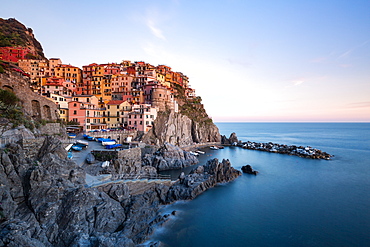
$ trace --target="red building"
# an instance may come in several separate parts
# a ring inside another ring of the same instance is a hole
[[[31,53],[29,49],[24,47],[0,47],[0,60],[17,63],[20,59],[25,59],[26,55],[30,53]]]

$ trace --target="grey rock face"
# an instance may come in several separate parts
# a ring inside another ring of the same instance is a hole
[[[198,122],[193,121],[189,117],[172,111],[168,114],[164,113],[158,115],[157,119],[154,121],[154,125],[152,129],[143,137],[143,142],[160,146],[166,142],[174,145],[181,146],[193,145],[195,143],[220,142],[221,138],[217,126],[212,123]]]
[[[198,159],[193,155],[172,144],[168,143],[164,143],[162,147],[157,150],[154,154],[146,155],[143,159],[143,163],[154,167],[159,171],[167,170],[172,169],[177,169],[189,166],[198,163]]]
[[[172,202],[178,200],[187,200],[192,199],[206,190],[215,186],[219,183],[229,182],[241,175],[241,172],[233,168],[228,160],[223,160],[220,164],[218,159],[209,160],[204,166],[200,166],[190,172],[190,174],[186,176],[180,175],[179,181],[169,188],[167,199],[168,202]]]

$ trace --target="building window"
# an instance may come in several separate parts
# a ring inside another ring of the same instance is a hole
[[[87,119],[87,123],[90,123],[90,119]]]
[[[77,113],[76,109],[75,111],[74,109],[73,114],[76,115]]]

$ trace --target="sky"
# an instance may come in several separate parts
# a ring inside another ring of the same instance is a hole
[[[165,64],[189,77],[191,86],[202,99],[208,114],[217,122],[370,122],[370,0],[301,0],[134,0],[108,0],[104,1],[88,0],[14,0],[1,2],[0,18],[15,18],[34,31],[35,36],[42,45],[47,58],[61,58],[63,63],[81,67],[93,63],[119,62],[123,60],[144,61],[153,65]]]

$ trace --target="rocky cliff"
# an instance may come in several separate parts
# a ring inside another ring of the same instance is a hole
[[[34,55],[29,58],[46,59],[45,58],[41,44],[35,39],[32,28],[27,28],[21,23],[14,18],[4,19],[0,18],[0,47],[19,46],[23,47],[27,47]]]
[[[173,184],[169,183],[150,183],[146,182],[118,183],[107,183],[95,188],[87,187],[85,183],[86,172],[72,161],[67,159],[67,153],[56,139],[47,137],[34,158],[28,158],[23,147],[19,144],[14,143],[1,150],[0,175],[0,246],[115,246],[135,246],[145,240],[147,236],[151,234],[157,226],[163,224],[169,216],[160,214],[160,205],[171,203],[177,200],[183,200],[192,199],[204,191],[222,182],[228,182],[239,176],[240,172],[232,168],[229,162],[225,160],[220,163],[215,159],[199,167],[187,176],[183,175],[179,181]],[[127,163],[120,167],[124,169],[131,165]],[[141,170],[140,165],[136,164],[134,166]],[[119,168],[121,164],[116,164],[115,169]]]
[[[192,145],[196,143],[220,142],[221,138],[217,126],[211,121],[205,121],[192,119],[185,115],[181,113],[176,113],[173,111],[168,112],[160,112],[157,118],[154,122],[153,128],[144,136],[143,141],[144,142],[160,146],[166,142],[175,145],[182,147],[185,146]]]

